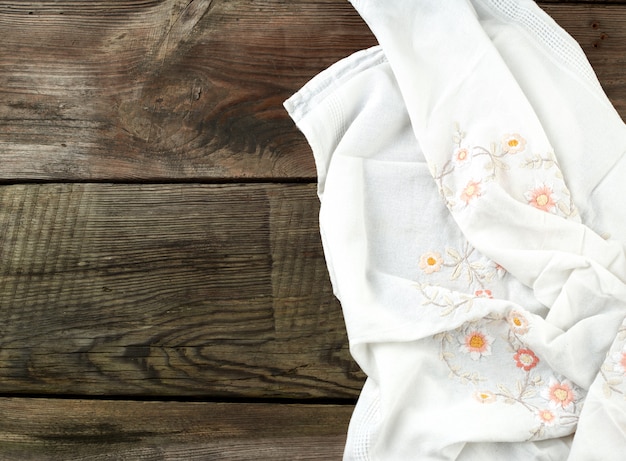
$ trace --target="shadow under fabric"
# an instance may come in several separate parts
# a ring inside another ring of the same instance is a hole
[[[602,90],[582,51],[573,39],[531,1],[487,0],[414,1],[352,0],[354,6],[371,28],[380,45],[347,57],[315,77],[284,105],[311,145],[317,166],[321,234],[332,284],[344,312],[352,354],[368,377],[351,420],[344,460],[621,460],[626,449],[626,238],[626,159],[626,128]]]

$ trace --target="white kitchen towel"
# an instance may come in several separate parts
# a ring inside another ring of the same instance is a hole
[[[626,240],[625,176],[626,128],[605,95],[577,43],[530,0],[352,0],[355,7],[374,32],[381,46],[356,53],[320,73],[284,105],[310,143],[316,160],[321,207],[320,227],[332,285],[344,311],[352,354],[368,377],[350,424],[345,460],[476,460],[480,459],[561,460],[621,460],[626,450]]]

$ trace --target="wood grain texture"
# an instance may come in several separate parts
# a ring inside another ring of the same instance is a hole
[[[226,461],[247,460],[340,460],[352,406],[330,405],[228,404],[208,403],[97,401],[40,399],[4,399],[0,400],[0,458],[4,461],[130,460],[156,461],[169,460],[193,461],[218,460]]]
[[[369,30],[346,0],[137,0],[49,1],[0,1],[0,28],[4,33],[0,56],[0,180],[42,179],[65,180],[122,180],[252,178],[315,178],[314,163],[307,143],[288,118],[281,103],[318,72],[348,54],[376,43]],[[545,9],[581,43],[621,116],[626,118],[626,77],[624,62],[626,42],[626,5],[544,3]]]
[[[0,101],[2,178],[106,179],[314,177],[314,164],[309,151],[302,149],[302,140],[282,107],[282,102],[297,88],[329,64],[365,45],[374,43],[362,21],[345,3],[331,0],[300,1],[256,0],[52,1],[34,2],[0,2],[0,28],[5,32],[0,57]]]
[[[319,207],[314,185],[138,185],[9,185],[0,188],[0,235],[2,264],[0,268],[0,393],[77,394],[310,398],[355,398],[364,379],[349,356],[341,310],[332,293],[321,248],[317,219]]]

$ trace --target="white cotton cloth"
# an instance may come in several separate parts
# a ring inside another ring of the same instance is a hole
[[[530,0],[351,0],[381,44],[346,58],[316,76],[284,105],[313,148],[318,174],[321,235],[333,288],[342,305],[352,354],[368,377],[351,420],[344,460],[622,460],[626,449],[626,181],[626,127],[606,97],[582,51],[573,39]]]

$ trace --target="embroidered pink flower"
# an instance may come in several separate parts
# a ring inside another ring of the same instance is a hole
[[[467,164],[471,157],[471,154],[468,148],[456,148],[453,154],[453,161],[459,166]]]
[[[567,409],[573,406],[577,396],[572,384],[568,380],[558,381],[553,378],[551,378],[547,388],[542,391],[542,396],[548,400],[553,406]]]
[[[461,351],[469,354],[472,360],[478,360],[483,356],[491,355],[491,345],[495,339],[481,330],[473,330],[464,337],[463,342],[460,347]]]
[[[483,289],[475,291],[475,296],[481,298],[487,298],[491,299],[493,298],[491,290],[486,289],[482,290]]]
[[[516,361],[516,366],[523,369],[525,371],[529,371],[536,366],[540,359],[535,355],[533,351],[529,349],[519,349],[514,356],[514,360]]]
[[[466,186],[463,190],[460,197],[463,202],[467,205],[471,202],[470,201],[480,196],[482,192],[481,189],[481,181],[470,180]]]
[[[507,134],[503,137],[502,142],[502,150],[506,153],[511,154],[515,154],[524,151],[526,144],[526,140],[520,135],[516,133]]]
[[[548,409],[541,409],[537,411],[536,415],[540,423],[546,426],[550,426],[554,425],[558,418],[555,413]]]
[[[610,358],[613,363],[613,367],[614,371],[622,373],[626,375],[626,346],[622,351],[611,354]]]
[[[473,395],[475,399],[476,400],[481,403],[485,404],[486,403],[492,403],[496,401],[496,395],[493,393],[489,391],[478,391],[473,394]]]
[[[528,319],[527,321],[526,317],[519,312],[514,310],[508,314],[507,319],[508,324],[512,331],[518,334],[524,334],[528,332],[529,326]]]
[[[556,203],[553,191],[551,187],[547,185],[543,185],[531,190],[526,193],[525,196],[531,206],[544,211],[549,212],[556,206]]]
[[[421,255],[419,263],[419,267],[427,274],[431,274],[440,270],[443,263],[443,259],[440,253],[436,252],[428,252]]]

